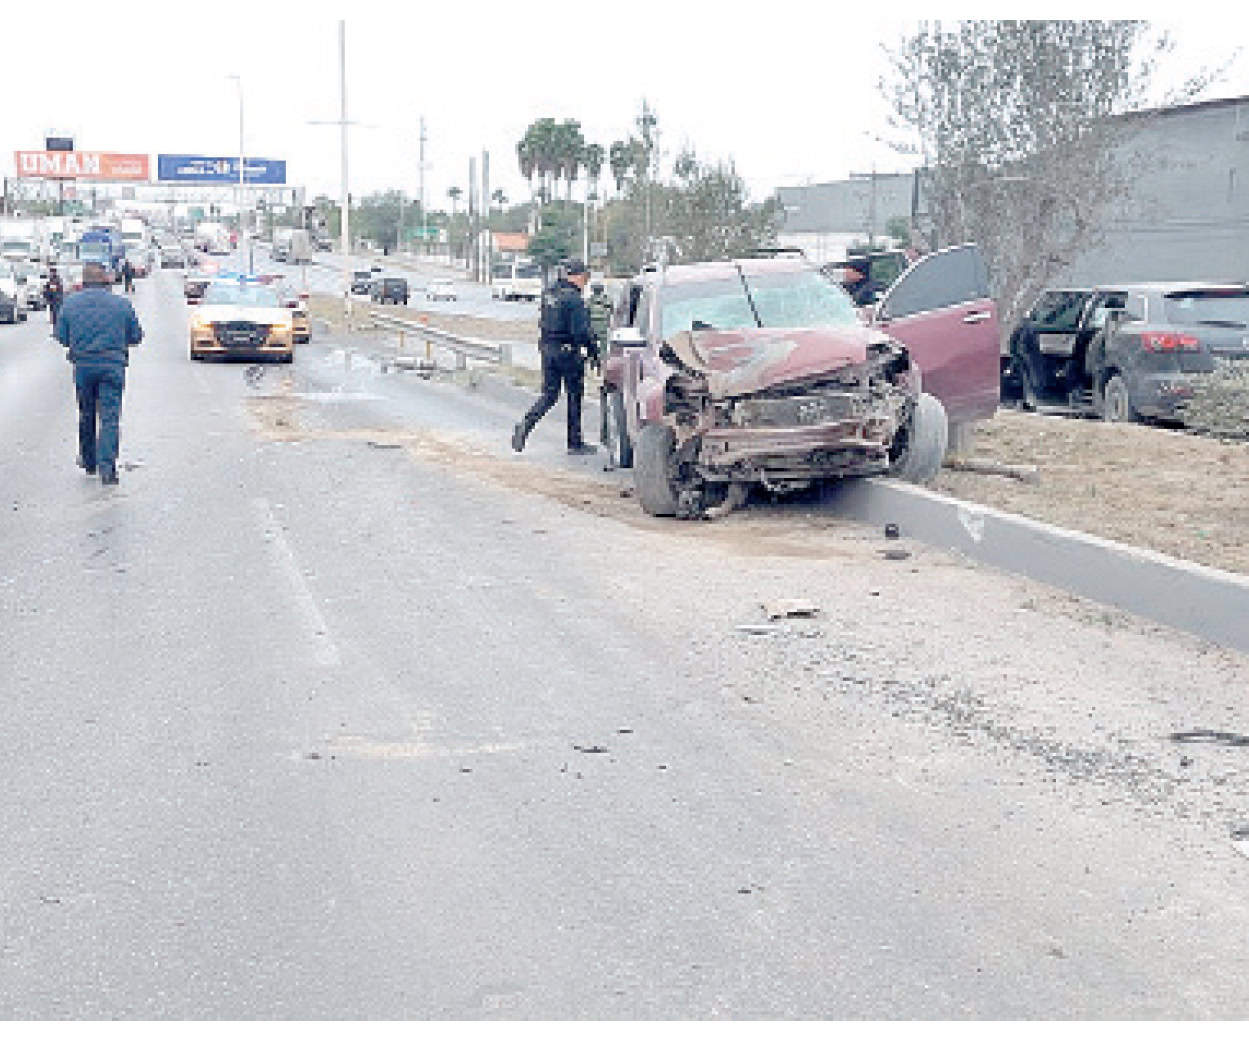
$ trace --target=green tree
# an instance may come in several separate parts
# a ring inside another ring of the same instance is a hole
[[[1163,156],[1136,154],[1131,137],[1145,118],[1123,118],[1148,108],[1157,62],[1171,44],[1140,21],[1068,21],[971,20],[953,23],[923,22],[890,51],[891,71],[881,88],[893,109],[892,127],[904,135],[896,146],[920,159],[926,173],[931,245],[975,240],[986,256],[1004,328],[1011,327],[1033,297],[1079,254],[1101,241],[1108,213],[1124,198],[1141,163],[1165,161]],[[1213,78],[1203,70],[1168,95],[1167,104],[1189,100]]]
[[[528,253],[545,271],[561,262],[575,255],[577,239],[580,227],[575,207],[558,204],[551,204],[543,208],[540,228],[530,240]]]

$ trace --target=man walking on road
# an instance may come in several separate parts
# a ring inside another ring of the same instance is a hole
[[[64,286],[56,268],[52,266],[44,290],[44,296],[49,312],[50,322],[53,328],[53,335],[55,335],[55,328],[64,299]]]
[[[83,289],[71,295],[62,306],[55,328],[56,339],[67,348],[67,355],[74,367],[74,377],[79,413],[79,464],[89,475],[99,471],[102,484],[118,484],[116,465],[119,443],[120,410],[130,347],[142,341],[143,333],[133,307],[127,299],[112,295],[108,271],[99,264],[86,264],[83,274]]]
[[[127,294],[133,293],[134,285],[135,269],[127,257],[123,263],[121,271],[124,283],[124,289]]]
[[[570,455],[594,454],[598,447],[584,443],[581,431],[581,406],[584,382],[583,347],[592,360],[597,360],[597,348],[582,293],[589,278],[588,270],[582,262],[574,260],[567,263],[565,275],[544,292],[542,298],[540,350],[542,362],[542,395],[514,429],[511,444],[516,452],[522,451],[529,434],[537,423],[557,402],[562,384],[567,398],[567,450]]]

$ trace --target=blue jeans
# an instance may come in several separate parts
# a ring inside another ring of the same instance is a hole
[[[98,466],[102,469],[115,469],[119,445],[119,427],[122,397],[125,379],[125,366],[111,363],[81,363],[74,366],[74,379],[79,411],[79,448],[82,461],[88,467]]]

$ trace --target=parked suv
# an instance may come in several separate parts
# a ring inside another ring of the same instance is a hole
[[[375,279],[371,284],[370,297],[373,302],[407,305],[409,298],[409,287],[406,279],[402,278],[387,277]]]
[[[1114,285],[1087,289],[1057,289],[1044,292],[1011,336],[1011,355],[1004,376],[1004,392],[1014,380],[1027,406],[1057,404],[1078,412],[1096,414],[1109,421],[1131,421],[1145,418],[1182,421],[1184,404],[1192,395],[1191,377],[1212,372],[1218,360],[1249,358],[1249,283],[1167,282]]]
[[[998,401],[998,349],[996,320],[980,255],[973,245],[937,253],[912,266],[879,301],[873,325],[864,322],[846,292],[802,258],[756,258],[675,266],[645,271],[629,283],[614,314],[610,347],[603,367],[602,438],[614,465],[634,468],[638,502],[650,514],[692,516],[733,507],[753,483],[785,492],[828,478],[889,473],[922,483],[934,477],[948,445],[947,422],[968,422],[993,413]]]

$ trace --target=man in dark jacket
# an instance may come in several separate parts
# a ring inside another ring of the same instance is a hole
[[[44,297],[49,310],[50,324],[55,328],[64,299],[64,286],[56,268],[52,267],[47,281],[44,288]]]
[[[592,359],[597,359],[597,347],[583,295],[584,288],[589,279],[589,272],[582,262],[574,260],[567,263],[565,275],[544,292],[542,299],[540,351],[542,362],[542,395],[514,429],[511,443],[514,451],[521,452],[529,434],[537,423],[557,402],[562,383],[567,397],[567,450],[570,455],[594,454],[598,447],[584,443],[581,430],[581,406],[584,382],[583,348]]]
[[[74,366],[74,379],[79,410],[79,465],[89,474],[99,473],[103,484],[118,484],[116,462],[118,453],[120,410],[130,347],[142,341],[143,332],[130,301],[112,294],[107,270],[99,264],[86,264],[83,273],[83,289],[71,295],[62,306],[55,328],[56,339],[67,348],[67,356]]]
[[[124,283],[124,288],[126,293],[133,293],[134,284],[135,270],[129,258],[126,258],[123,263],[121,272]]]
[[[843,285],[857,307],[865,307],[875,303],[884,287],[871,277],[870,261],[865,258],[854,258],[846,262],[843,268]]]

